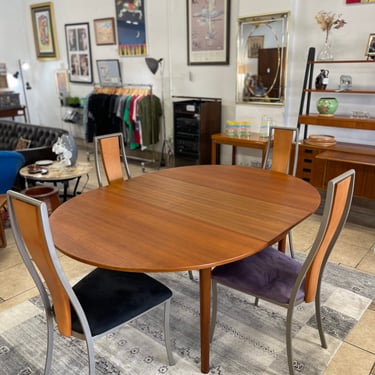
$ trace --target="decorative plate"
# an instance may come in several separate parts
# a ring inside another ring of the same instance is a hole
[[[36,161],[35,164],[39,166],[48,166],[54,163],[53,162],[52,160],[39,160],[41,161]]]

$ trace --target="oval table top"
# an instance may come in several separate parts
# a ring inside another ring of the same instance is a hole
[[[167,169],[133,178],[118,184],[96,189],[77,196],[57,208],[49,218],[56,247],[65,254],[82,262],[105,268],[138,272],[168,272],[205,269],[237,260],[249,256],[284,237],[288,231],[313,213],[319,207],[320,195],[314,187],[298,178],[275,172],[249,167],[217,165],[200,165]]]

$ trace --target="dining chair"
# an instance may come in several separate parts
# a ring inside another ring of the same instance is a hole
[[[169,325],[171,290],[163,284],[151,277],[143,273],[124,272],[98,268],[94,269],[72,287],[64,273],[56,251],[49,223],[46,203],[14,191],[8,191],[8,203],[12,229],[18,249],[23,260],[37,287],[45,309],[47,324],[47,350],[44,373],[49,375],[51,367],[53,350],[53,333],[54,319],[57,324],[58,330],[62,336],[73,336],[86,341],[88,357],[89,375],[95,375],[95,363],[94,340],[108,333],[151,310],[164,304],[164,337],[169,365],[173,365],[174,361],[171,349]]]
[[[101,162],[102,162],[107,180],[109,184],[119,181],[123,181],[126,173],[127,179],[131,178],[131,175],[127,160],[123,135],[122,133],[110,133],[112,134],[98,136],[94,137],[94,143],[95,163],[98,182],[99,186],[103,186],[103,180],[101,172]]]
[[[298,151],[299,129],[295,127],[288,127],[270,126],[268,139],[262,168],[288,174],[295,176],[298,162]],[[290,253],[293,258],[294,256],[294,250],[292,236],[292,232],[289,230],[288,236]],[[293,167],[290,171],[290,162],[292,156],[293,158]],[[293,150],[293,142],[294,144],[294,153]]]
[[[0,168],[1,172],[0,177],[0,248],[4,248],[7,246],[7,242],[5,234],[4,227],[3,212],[6,213],[6,194],[7,190],[11,189],[16,180],[18,173],[19,169],[23,166],[25,162],[25,158],[21,153],[14,151],[0,151]],[[6,215],[4,213],[4,218]]]
[[[320,294],[323,273],[330,254],[345,223],[350,209],[353,194],[355,171],[352,169],[329,181],[322,219],[319,229],[311,249],[304,262],[300,262],[271,247],[265,249],[249,257],[226,265],[216,267],[212,272],[212,297],[213,301],[211,321],[211,341],[214,333],[217,315],[217,283],[244,293],[254,296],[256,305],[258,299],[263,299],[269,302],[287,308],[286,327],[286,340],[289,374],[294,375],[292,347],[292,323],[294,308],[304,302],[309,303],[315,301],[315,314],[322,348],[328,348],[323,330],[320,306]]]

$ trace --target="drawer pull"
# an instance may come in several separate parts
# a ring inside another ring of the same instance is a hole
[[[304,162],[307,163],[312,163],[312,160],[310,159],[304,159]]]
[[[313,152],[313,150],[311,149],[304,149],[304,153],[308,154],[312,154]]]
[[[303,168],[303,172],[306,172],[311,173],[311,169],[309,168]]]

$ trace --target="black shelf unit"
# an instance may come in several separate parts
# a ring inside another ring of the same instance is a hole
[[[221,129],[221,99],[211,98],[207,99],[199,98],[194,98],[187,100],[179,100],[173,102],[174,127],[174,144],[175,166],[195,165],[204,164],[210,164],[211,160],[211,134],[220,133]]]

